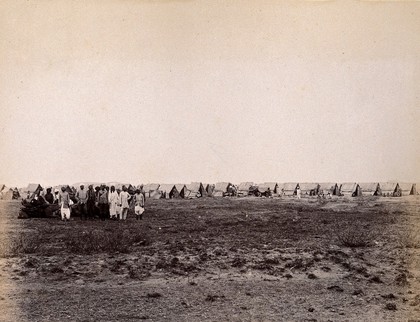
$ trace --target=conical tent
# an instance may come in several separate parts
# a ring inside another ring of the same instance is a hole
[[[299,183],[299,187],[301,191],[302,194],[305,195],[314,196],[318,194],[319,190],[319,184],[317,183]]]
[[[251,187],[255,184],[252,182],[243,182],[239,184],[238,189],[238,196],[248,196],[250,194],[251,190]]]
[[[358,183],[360,187],[362,194],[362,195],[366,196],[367,195],[376,196],[380,196],[381,195],[380,186],[378,182],[369,182],[365,183]]]
[[[329,193],[332,195],[338,195],[339,190],[338,187],[337,183],[320,183],[319,186],[319,194],[323,194],[326,195]]]
[[[19,199],[20,195],[18,189],[16,188],[8,188],[10,189],[4,188],[2,192],[2,199],[5,200],[15,200]]]
[[[362,193],[361,192],[360,186],[356,183],[342,183],[340,186],[340,195],[345,196],[353,196],[351,197],[361,196]]]
[[[143,186],[143,190],[145,193],[146,197],[148,197],[150,198],[155,196],[157,191],[158,191],[160,185],[155,183],[151,183]]]
[[[401,189],[398,183],[394,182],[382,182],[380,183],[379,183],[381,195],[384,196],[392,196],[399,197],[403,194],[401,194]]]
[[[401,195],[404,196],[411,195],[415,195],[417,194],[416,189],[416,184],[412,183],[399,183],[399,184],[401,191]]]
[[[42,191],[42,188],[40,184],[30,184],[25,188],[24,188],[22,192],[25,194],[21,197],[24,198],[29,199],[33,197],[35,195]]]
[[[262,194],[267,194],[270,190],[271,194],[277,194],[278,192],[278,184],[275,182],[264,182],[266,183],[261,183],[257,185],[257,187],[258,191]]]
[[[185,198],[186,190],[186,185],[184,184],[175,184],[176,190],[178,191],[180,199],[181,198]]]
[[[228,191],[229,186],[230,188],[231,183],[227,182],[219,182],[217,183],[216,183],[214,188],[213,193],[212,195],[215,197],[221,197],[225,196]]]
[[[285,183],[281,185],[280,185],[282,192],[282,194],[288,196],[292,196],[296,194],[297,188],[299,185],[299,183]]]
[[[158,190],[159,190],[161,194],[161,198],[170,199],[179,197],[179,194],[176,188],[175,184],[161,184]]]
[[[186,185],[185,194],[185,198],[189,198],[190,199],[195,198],[199,198],[205,195],[205,190],[201,182],[193,182],[193,183]]]

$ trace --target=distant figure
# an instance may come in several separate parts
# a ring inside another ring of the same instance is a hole
[[[301,190],[299,186],[296,191],[297,197],[299,199],[301,199]]]
[[[68,221],[70,218],[71,213],[70,208],[70,198],[69,194],[66,190],[66,187],[62,186],[64,187],[61,187],[60,201],[61,213],[61,219],[64,221]]]
[[[122,187],[123,191],[120,194],[119,203],[121,207],[121,219],[126,221],[128,212],[129,206],[129,201],[131,198],[130,194],[127,191],[127,187],[125,186]]]
[[[120,197],[121,189],[117,188],[116,190],[117,194],[117,198],[116,213],[116,217],[117,219],[121,219],[121,212]]]
[[[143,194],[142,194],[140,189],[138,189],[137,188],[136,193],[134,196],[135,208],[136,220],[141,220],[143,216],[143,212],[145,211],[144,206],[144,199],[145,201]]]
[[[53,203],[55,204],[59,204],[60,194],[59,196],[59,191],[60,190],[56,189],[54,191],[54,199]]]
[[[144,189],[144,185],[142,184],[141,183],[139,190],[140,188],[140,192],[143,194],[144,198],[144,203],[146,200],[146,194]]]
[[[115,186],[111,186],[110,191],[108,197],[109,204],[110,218],[116,220],[117,218],[117,208],[119,196],[117,192],[115,190]]]
[[[75,196],[78,202],[78,208],[81,216],[81,220],[87,220],[87,208],[88,194],[87,190],[84,189],[84,184],[81,184],[80,186],[80,190],[77,191],[76,196]]]
[[[51,188],[47,188],[46,191],[46,195],[45,193],[44,199],[50,204],[54,204],[54,196],[51,192],[52,189]]]
[[[94,218],[95,210],[96,194],[93,188],[93,185],[89,185],[88,187],[87,196],[87,217],[92,219]]]
[[[97,203],[99,210],[100,219],[104,221],[106,219],[108,210],[108,193],[105,187],[105,185],[101,185],[101,186],[98,192]]]
[[[109,202],[108,204],[108,208],[107,206],[105,218],[110,218],[110,213]],[[109,198],[110,188],[109,186],[105,186],[105,190],[106,188],[108,198]]]

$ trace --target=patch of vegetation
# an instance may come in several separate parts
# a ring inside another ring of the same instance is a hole
[[[69,231],[65,237],[65,245],[71,253],[81,254],[102,253],[128,253],[134,244],[141,244],[146,245],[150,244],[150,239],[144,231],[130,230],[120,227],[111,230],[93,229],[74,231]]]
[[[367,247],[371,246],[376,236],[371,230],[367,230],[355,225],[350,227],[338,230],[337,235],[338,242],[342,246],[353,248],[362,247]]]
[[[420,229],[418,229],[409,232],[405,231],[399,235],[398,242],[400,247],[403,248],[411,248],[416,249],[420,248]]]
[[[4,241],[0,246],[0,257],[4,257],[3,258],[20,256],[26,254],[32,254],[38,252],[42,245],[41,235],[37,234],[20,234],[16,236],[11,236]]]
[[[129,229],[123,226],[112,227],[112,229],[105,227],[81,227],[57,230],[47,226],[44,228],[42,227],[36,230],[25,231],[6,239],[0,246],[0,257],[16,257],[28,254],[38,254],[47,255],[60,253],[64,252],[74,254],[113,253],[128,253],[136,246],[146,246],[151,244],[151,240],[150,236],[145,230]]]

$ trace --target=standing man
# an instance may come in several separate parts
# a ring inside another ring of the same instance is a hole
[[[137,188],[136,193],[134,196],[135,208],[136,220],[141,220],[143,216],[144,208],[144,197],[139,188],[138,190]]]
[[[121,189],[117,188],[116,190],[117,194],[117,199],[116,212],[116,216],[118,220],[121,220],[122,219],[121,212],[121,208],[120,199]]]
[[[300,199],[301,199],[301,190],[299,186],[298,185],[296,192],[297,198]]]
[[[95,210],[96,194],[93,188],[93,185],[89,185],[88,187],[87,196],[87,212],[88,218],[94,219]]]
[[[117,192],[115,190],[115,186],[111,186],[109,196],[109,204],[110,218],[116,220],[117,218],[117,206],[119,197]]]
[[[62,186],[64,187],[61,187],[61,192],[59,202],[61,209],[61,217],[63,221],[68,221],[70,218],[71,213],[70,210],[70,198],[69,194],[66,190],[66,187]]]
[[[122,220],[126,220],[127,218],[128,211],[129,207],[129,200],[131,199],[131,195],[127,192],[127,188],[125,185],[121,188],[124,190],[120,193],[120,201],[119,203],[121,207],[121,214]]]
[[[84,184],[81,184],[80,186],[80,190],[78,190],[76,194],[76,198],[78,202],[78,208],[80,213],[81,219],[82,220],[87,220],[87,208],[88,194],[86,190],[84,188]]]
[[[100,219],[104,221],[106,219],[108,211],[108,192],[104,184],[102,184],[98,192],[97,204],[99,209]]]

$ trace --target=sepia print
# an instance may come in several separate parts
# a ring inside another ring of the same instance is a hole
[[[420,321],[420,2],[414,1],[126,0],[2,0],[0,10],[0,321]]]

